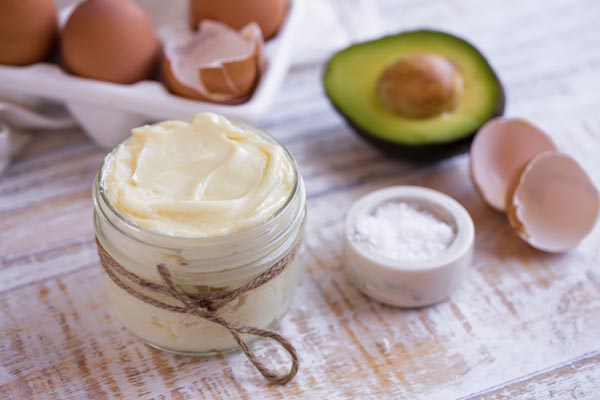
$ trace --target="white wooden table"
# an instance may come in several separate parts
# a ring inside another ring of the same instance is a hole
[[[304,270],[293,307],[278,329],[295,343],[301,358],[301,371],[292,383],[283,387],[267,385],[240,353],[197,360],[163,353],[139,343],[114,319],[106,303],[105,285],[95,251],[92,222],[91,182],[104,155],[79,132],[36,133],[34,142],[0,179],[0,397],[14,399],[55,398],[152,398],[167,399],[278,398],[437,399],[469,398],[530,399],[600,398],[600,225],[576,250],[564,255],[548,255],[530,249],[515,236],[504,218],[482,203],[468,179],[466,155],[427,168],[417,167],[384,157],[354,136],[324,98],[320,82],[322,64],[304,59],[291,73],[263,128],[281,138],[298,159],[307,184],[309,215],[305,246],[301,256]],[[563,150],[576,157],[600,186],[600,3],[596,1],[454,1],[379,0],[371,11],[381,19],[383,32],[426,26],[448,29],[472,40],[489,56],[505,84],[508,96],[508,115],[526,117],[547,130]],[[344,214],[353,200],[370,190],[396,184],[414,184],[436,188],[458,199],[470,211],[477,228],[475,262],[463,286],[447,302],[421,310],[399,310],[366,299],[345,278],[340,263],[340,233]],[[355,37],[362,22],[349,1],[336,5],[342,23],[332,27],[342,39]],[[284,354],[258,344],[257,348],[277,361],[284,361]]]

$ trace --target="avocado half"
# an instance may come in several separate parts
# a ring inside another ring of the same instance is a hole
[[[434,161],[467,150],[474,135],[483,124],[490,119],[503,114],[505,103],[504,90],[495,72],[480,51],[465,40],[445,32],[430,30],[416,30],[401,33],[353,45],[333,55],[326,67],[323,79],[326,94],[335,108],[361,136],[384,151],[414,161]],[[461,91],[451,109],[432,116],[418,117],[403,115],[386,107],[377,89],[380,78],[386,69],[398,60],[410,58],[420,54],[431,54],[445,58],[455,67],[461,77]]]

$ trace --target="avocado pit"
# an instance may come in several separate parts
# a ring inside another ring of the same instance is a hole
[[[410,118],[430,118],[449,111],[453,110],[458,103],[463,89],[463,78],[457,67],[445,57],[432,53],[420,53],[406,56],[399,59],[388,66],[379,77],[377,84],[377,94],[380,100],[387,109],[402,116]]]

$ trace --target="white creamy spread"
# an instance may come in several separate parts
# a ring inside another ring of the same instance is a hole
[[[203,238],[225,240],[225,235],[258,225],[276,213],[292,194],[296,174],[295,166],[283,147],[252,128],[238,125],[216,114],[204,113],[196,116],[191,122],[169,121],[134,129],[131,137],[117,148],[107,161],[102,174],[101,184],[111,205],[126,219],[145,229],[178,238]],[[171,312],[140,301],[110,280],[109,298],[116,315],[130,331],[149,343],[168,350],[186,353],[202,353],[227,350],[238,346],[231,334],[221,326],[196,316]],[[124,236],[110,224],[100,219],[97,231],[113,254],[126,269],[144,278],[160,282],[154,266],[164,263],[175,274],[186,274],[187,280],[180,279],[177,283],[189,289],[214,290],[241,286],[250,278],[226,271],[227,279],[217,270],[203,270],[207,264],[198,261],[182,248],[178,254]],[[266,328],[280,319],[291,303],[296,283],[298,267],[295,260],[280,275],[224,306],[220,315],[232,323]],[[289,218],[277,223],[282,228],[264,232],[264,247],[272,243],[270,235],[279,232],[291,222]],[[245,274],[256,275],[271,265],[244,265]],[[230,246],[251,251],[244,238],[238,236]],[[301,197],[298,204],[292,203],[301,213],[304,207],[304,190],[300,179]],[[145,295],[164,301],[162,297],[149,290],[139,288]]]
[[[182,237],[213,237],[231,233],[262,223],[283,206],[293,189],[294,179],[293,167],[283,148],[279,144],[267,141],[252,129],[235,124],[223,117],[212,113],[203,113],[196,116],[191,122],[179,121],[168,121],[133,129],[131,137],[116,149],[110,160],[103,179],[103,185],[110,201],[119,213],[142,228],[168,235]]]

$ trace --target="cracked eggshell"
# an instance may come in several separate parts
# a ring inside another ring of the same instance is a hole
[[[508,187],[518,172],[535,156],[548,151],[556,151],[554,143],[546,133],[526,120],[521,119],[495,118],[486,123],[479,131],[475,137],[470,150],[470,176],[475,187],[484,200],[493,208],[499,211],[505,211]]]
[[[259,26],[253,22],[238,32],[219,22],[207,20],[201,23],[199,32],[193,33],[185,26],[170,27],[160,31],[159,35],[164,43],[164,54],[163,65],[165,78],[168,88],[175,94],[193,99],[226,104],[236,104],[248,99],[256,85],[264,69],[263,42]]]
[[[514,179],[507,195],[507,215],[510,223],[520,237],[534,248],[549,252],[563,252],[575,246],[588,235],[594,226],[598,217],[600,206],[600,195],[590,178],[578,163],[566,154],[552,151],[536,156],[523,168],[521,173]]]

